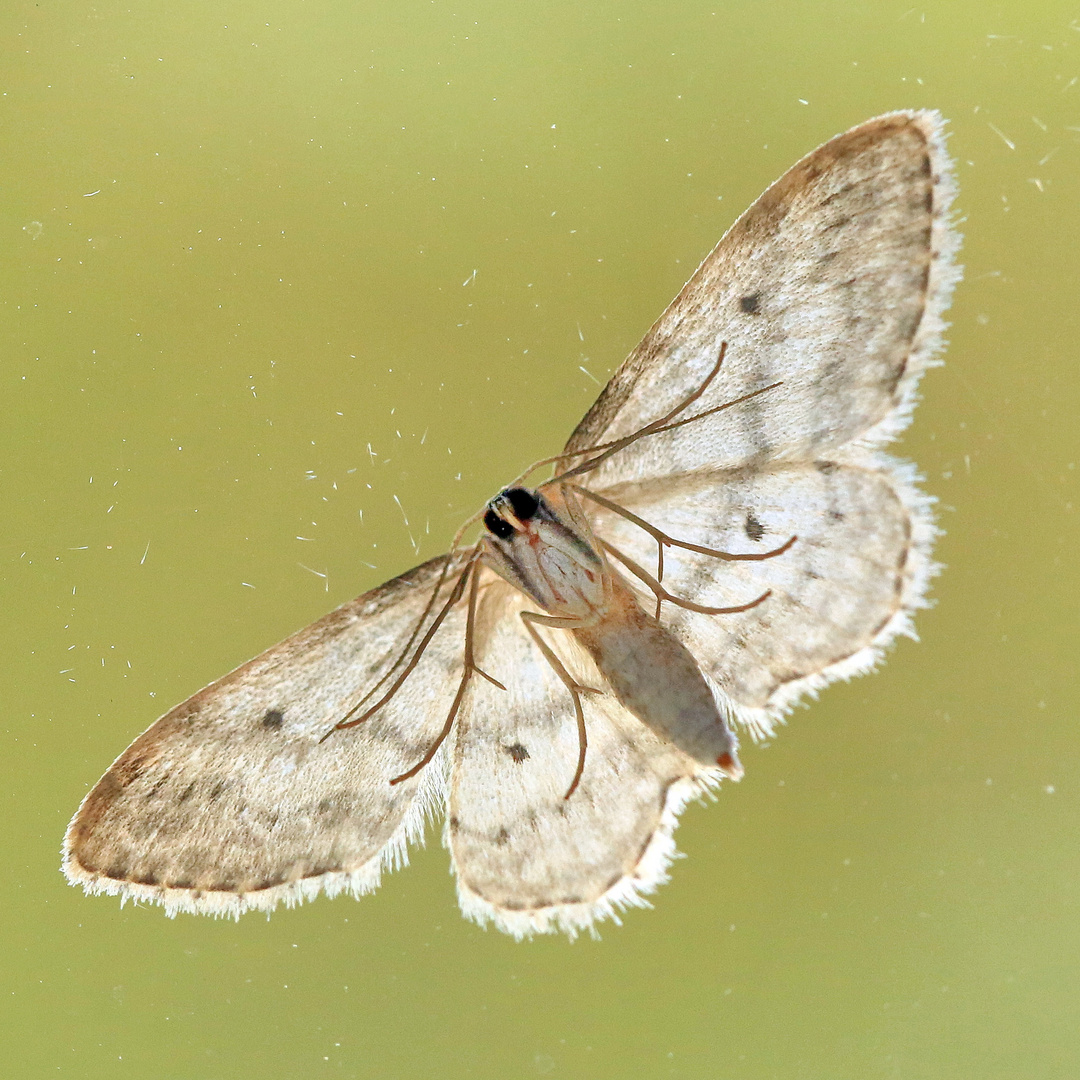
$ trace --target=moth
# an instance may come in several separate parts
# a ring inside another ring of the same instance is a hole
[[[939,114],[906,110],[875,118],[821,145],[782,176],[738,219],[609,382],[538,483],[533,468],[494,497],[447,552],[344,605],[205,688],[161,717],[118,758],[83,801],[65,836],[63,872],[87,891],[162,904],[166,911],[231,915],[338,893],[365,894],[401,864],[430,817],[441,816],[463,913],[522,939],[538,932],[578,933],[645,900],[667,877],[678,816],[687,802],[742,774],[736,731],[767,737],[795,702],[835,680],[869,671],[925,602],[936,529],[915,469],[881,450],[909,423],[919,378],[941,349],[944,312],[960,274],[949,210],[954,188]]]

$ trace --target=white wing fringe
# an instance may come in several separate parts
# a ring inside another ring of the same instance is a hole
[[[833,681],[848,681],[871,671],[882,661],[889,646],[901,635],[918,641],[912,618],[915,611],[933,606],[927,595],[930,582],[944,567],[932,558],[933,546],[941,531],[936,524],[933,508],[938,499],[923,492],[918,486],[923,478],[914,464],[881,453],[881,448],[896,440],[910,424],[918,398],[918,384],[925,371],[940,364],[938,358],[946,346],[945,334],[949,325],[944,316],[964,269],[955,261],[963,239],[955,227],[952,205],[957,191],[952,163],[946,152],[945,121],[937,110],[896,113],[917,120],[930,146],[934,178],[935,213],[931,225],[931,250],[936,257],[931,261],[925,309],[899,386],[900,400],[896,408],[837,457],[839,461],[866,464],[889,477],[912,522],[911,553],[906,567],[898,610],[880,629],[870,644],[820,672],[790,682],[776,691],[768,709],[746,708],[724,699],[733,718],[757,740],[769,738],[796,704],[807,704]]]
[[[444,815],[447,793],[447,755],[444,745],[426,768],[415,799],[392,837],[375,856],[351,871],[328,873],[278,885],[256,892],[240,893],[181,889],[116,880],[102,875],[88,873],[69,855],[65,854],[62,869],[68,881],[83,888],[88,895],[114,895],[120,897],[121,907],[128,902],[160,904],[170,919],[181,913],[236,919],[249,911],[262,911],[269,914],[280,905],[291,908],[324,894],[329,898],[344,894],[357,898],[374,891],[380,886],[383,873],[405,868],[409,862],[408,849],[414,845],[424,847],[428,825]],[[71,848],[65,841],[65,852]]]
[[[673,835],[683,811],[690,802],[700,800],[718,787],[724,775],[718,768],[702,769],[697,776],[676,781],[668,789],[659,824],[636,866],[598,899],[592,902],[521,911],[503,909],[491,904],[470,890],[457,878],[457,895],[462,914],[483,927],[490,925],[520,941],[538,934],[564,933],[572,940],[585,930],[596,940],[600,937],[596,924],[609,920],[621,926],[621,913],[631,908],[648,908],[652,906],[647,898],[660,886],[669,881],[669,867],[674,859],[682,857],[676,847]],[[444,837],[444,846],[449,846],[448,832]]]

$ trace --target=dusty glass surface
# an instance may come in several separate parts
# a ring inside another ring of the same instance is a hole
[[[4,604],[0,769],[6,870],[0,898],[0,1053],[5,1074],[23,1077],[520,1077],[1068,1078],[1080,1056],[1080,770],[1077,765],[1077,495],[1080,26],[1072,5],[708,3],[152,3],[8,4],[0,15],[4,133],[0,475]],[[60,836],[84,791],[133,737],[169,705],[328,609],[441,549],[459,521],[526,463],[558,448],[603,381],[733,219],[771,180],[821,140],[888,108],[935,106],[951,119],[966,240],[946,367],[932,372],[902,452],[921,463],[945,525],[936,603],[878,674],[827,691],[768,747],[745,749],[746,780],[684,816],[673,882],[600,940],[515,942],[461,920],[438,836],[376,894],[221,923],[83,897],[58,874]]]

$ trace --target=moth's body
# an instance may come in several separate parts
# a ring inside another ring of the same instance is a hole
[[[545,614],[521,613],[524,619],[572,634],[586,648],[616,699],[647,726],[705,766],[718,766],[736,781],[744,773],[736,755],[737,742],[717,704],[717,700],[690,651],[656,619],[645,612],[634,593],[593,545],[579,507],[563,496],[560,514],[543,494],[522,487],[504,491],[491,501],[485,520],[489,532],[484,541],[484,561],[501,576],[534,599]]]
[[[915,470],[883,449],[909,422],[919,379],[942,347],[943,314],[959,276],[949,210],[953,188],[940,115],[915,110],[878,117],[828,141],[789,169],[736,221],[604,388],[536,490],[511,485],[486,508],[484,540],[439,556],[342,606],[175,706],[133,742],[85,797],[64,838],[64,872],[85,890],[162,904],[167,910],[231,916],[339,892],[369,893],[423,835],[428,816],[445,815],[445,836],[463,913],[521,938],[540,932],[576,933],[637,905],[667,879],[678,816],[687,803],[741,772],[729,721],[768,736],[796,702],[833,681],[869,671],[926,602],[936,528]]]

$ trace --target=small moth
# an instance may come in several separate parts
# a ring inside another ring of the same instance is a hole
[[[687,802],[742,771],[735,731],[765,737],[799,698],[871,668],[925,602],[935,527],[915,470],[880,449],[908,425],[920,376],[941,348],[944,312],[959,274],[949,212],[954,187],[938,114],[899,111],[869,121],[822,145],[789,170],[739,218],[609,382],[560,453],[507,485],[456,537],[450,551],[344,605],[192,696],[139,735],[84,799],[64,838],[64,872],[87,891],[161,903],[168,912],[232,915],[345,891],[357,895],[376,889],[383,871],[402,865],[430,815],[441,815],[463,913],[521,938],[539,932],[577,933],[643,899],[667,878],[677,817]],[[541,465],[550,478],[527,483]]]

